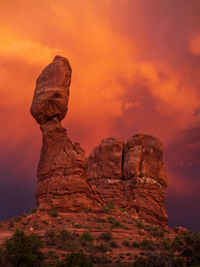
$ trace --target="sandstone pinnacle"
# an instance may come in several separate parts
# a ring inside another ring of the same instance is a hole
[[[102,206],[98,194],[94,193],[95,189],[87,183],[85,171],[86,167],[86,161],[85,152],[78,143],[73,143],[68,137],[65,129],[61,126],[61,121],[65,116],[67,112],[67,108],[69,97],[69,88],[71,81],[71,68],[67,59],[60,56],[56,56],[50,65],[45,68],[37,79],[35,91],[31,108],[31,114],[40,125],[43,139],[41,154],[37,173],[38,179],[36,191],[36,198],[37,204],[40,210],[48,210],[55,206],[58,210],[69,211],[92,210],[99,210]]]

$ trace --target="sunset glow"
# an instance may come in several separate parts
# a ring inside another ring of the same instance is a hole
[[[172,0],[167,1],[153,0],[37,0],[33,1],[17,0],[1,0],[0,7],[0,94],[1,102],[0,111],[1,132],[0,136],[1,160],[1,177],[3,185],[24,184],[31,186],[36,183],[36,170],[41,144],[41,138],[38,126],[31,116],[29,110],[35,86],[35,82],[42,69],[51,62],[55,55],[59,54],[68,58],[72,67],[72,82],[70,90],[69,110],[63,124],[72,140],[80,143],[87,153],[104,138],[111,136],[121,137],[125,140],[134,134],[141,133],[151,134],[159,137],[164,144],[166,153],[165,158],[169,184],[167,203],[172,224],[184,222],[184,218],[190,216],[187,208],[184,215],[184,197],[192,207],[194,202],[200,207],[199,191],[200,181],[199,177],[200,165],[200,139],[199,134],[200,118],[200,6],[197,0],[186,1]],[[185,219],[186,226],[197,227],[193,222]],[[175,217],[179,212],[183,217],[176,221]],[[178,201],[174,204],[176,197]]]

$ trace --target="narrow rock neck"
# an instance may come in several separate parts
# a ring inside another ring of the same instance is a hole
[[[43,137],[51,135],[57,132],[66,132],[66,129],[62,127],[61,122],[61,121],[56,118],[55,118],[51,120],[49,120],[49,121],[45,123],[40,125],[40,129],[41,129]]]

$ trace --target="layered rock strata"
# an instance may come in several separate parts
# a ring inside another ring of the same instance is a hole
[[[111,203],[116,207],[127,210],[130,214],[147,222],[163,226],[167,226],[168,218],[164,207],[165,192],[167,185],[167,180],[163,162],[163,150],[162,145],[159,139],[152,136],[142,134],[133,136],[125,143],[120,139],[110,137],[102,141],[91,153],[87,160],[84,151],[77,142],[73,144],[66,134],[66,130],[62,127],[61,122],[67,113],[69,96],[69,88],[71,81],[71,68],[67,59],[60,56],[56,56],[51,64],[44,69],[37,80],[33,100],[31,107],[31,114],[40,125],[42,133],[43,141],[41,154],[37,172],[38,180],[36,192],[36,199],[40,210],[48,210],[53,207],[63,211],[100,211],[107,201]]]
[[[109,138],[102,141],[91,153],[88,158],[87,165],[87,178],[89,182],[97,187],[101,194],[104,200],[125,209],[140,218],[150,223],[159,224],[164,226],[167,225],[168,219],[166,213],[164,204],[165,196],[165,190],[167,186],[167,180],[163,162],[163,150],[162,145],[159,139],[152,136],[144,135],[136,135],[129,139],[125,145],[123,145],[123,141],[115,138]]]
[[[71,68],[67,59],[59,56],[56,56],[51,64],[46,67],[40,75],[36,83],[36,87],[30,112],[32,115],[40,125],[40,128],[42,132],[43,142],[41,154],[37,172],[38,180],[36,192],[36,200],[40,210],[47,210],[53,207],[55,207],[60,210],[78,211],[79,210],[99,210],[102,206],[97,194],[87,182],[85,173],[86,163],[85,153],[78,143],[73,144],[67,136],[66,131],[61,125],[61,121],[65,116],[67,112],[67,107],[69,96],[69,88],[71,80]]]
[[[105,202],[109,202],[115,205],[121,206],[123,203],[123,184],[121,183],[122,179],[122,170],[123,158],[122,158],[124,142],[120,139],[112,138],[108,138],[101,141],[100,145],[94,148],[88,158],[87,163],[87,178],[89,183],[96,186],[101,195]],[[124,205],[125,207],[127,203],[125,201]]]

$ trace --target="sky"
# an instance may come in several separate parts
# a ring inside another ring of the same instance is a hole
[[[72,81],[70,91],[69,109],[63,124],[72,140],[78,141],[88,154],[103,139],[110,136],[120,137],[125,140],[138,133],[150,134],[159,137],[164,145],[164,158],[168,181],[166,204],[170,227],[181,226],[200,232],[200,92],[200,0],[170,0],[166,1],[154,0],[32,0],[0,0],[0,126],[0,220],[19,214],[35,206],[34,194],[37,180],[36,171],[41,149],[41,134],[38,125],[31,116],[29,111],[35,86],[35,81],[44,67],[52,61],[55,55],[61,55],[67,57],[72,67]]]

